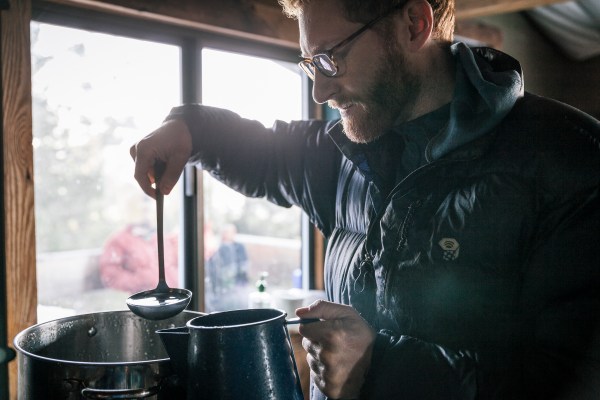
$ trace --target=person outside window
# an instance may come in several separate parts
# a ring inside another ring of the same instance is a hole
[[[123,229],[116,232],[109,237],[104,245],[99,260],[99,268],[100,280],[105,287],[121,290],[128,293],[135,293],[155,288],[158,282],[158,269],[157,238],[156,229],[147,224],[137,223],[128,225]],[[178,286],[178,239],[176,234],[167,234],[164,239],[165,277],[168,285],[174,287]]]
[[[237,229],[234,224],[226,224],[221,231],[221,238],[220,243],[215,253],[207,260],[206,265],[208,276],[206,300],[211,311],[245,308],[247,303],[248,283],[248,273],[249,261],[246,249],[243,244],[236,241]]]

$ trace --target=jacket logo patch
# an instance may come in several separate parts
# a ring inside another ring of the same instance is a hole
[[[447,261],[451,261],[457,259],[459,255],[460,246],[457,240],[453,238],[442,238],[438,243],[442,249],[443,253],[443,259]]]

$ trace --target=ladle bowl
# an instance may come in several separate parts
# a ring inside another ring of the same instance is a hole
[[[137,315],[143,318],[151,320],[160,320],[172,317],[180,313],[187,307],[190,302],[192,295],[191,291],[184,289],[168,287],[164,281],[160,281],[158,286],[155,289],[139,292],[129,297],[126,302],[130,310]]]
[[[130,310],[135,314],[143,318],[151,320],[160,320],[172,317],[180,313],[187,307],[190,302],[192,294],[188,289],[170,288],[165,281],[164,260],[163,212],[164,197],[158,187],[158,181],[164,170],[164,164],[157,162],[154,167],[156,192],[158,253],[159,275],[158,285],[155,289],[139,292],[129,297],[126,302]]]

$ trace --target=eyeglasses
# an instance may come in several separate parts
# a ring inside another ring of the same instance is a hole
[[[333,53],[351,42],[382,19],[396,10],[400,8],[403,4],[391,8],[391,9],[368,22],[362,27],[340,42],[322,53],[317,54],[309,58],[305,58],[297,64],[306,73],[311,80],[315,79],[316,69],[322,74],[328,77],[333,77],[337,75],[339,70],[336,62],[333,57]]]

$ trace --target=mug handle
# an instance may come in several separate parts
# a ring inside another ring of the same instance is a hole
[[[285,325],[284,328],[285,333],[288,343],[290,351],[290,355],[293,365],[294,372],[296,380],[296,389],[293,398],[295,400],[303,400],[304,398],[302,389],[300,376],[298,370],[295,358],[293,351],[293,347],[289,331]],[[299,321],[293,321],[292,324],[297,323],[302,323]],[[316,321],[311,321],[306,323],[319,321],[319,319],[313,319]]]
[[[160,390],[160,385],[148,388],[130,389],[101,389],[85,388],[81,391],[81,395],[86,398],[93,399],[143,399],[157,394]]]

